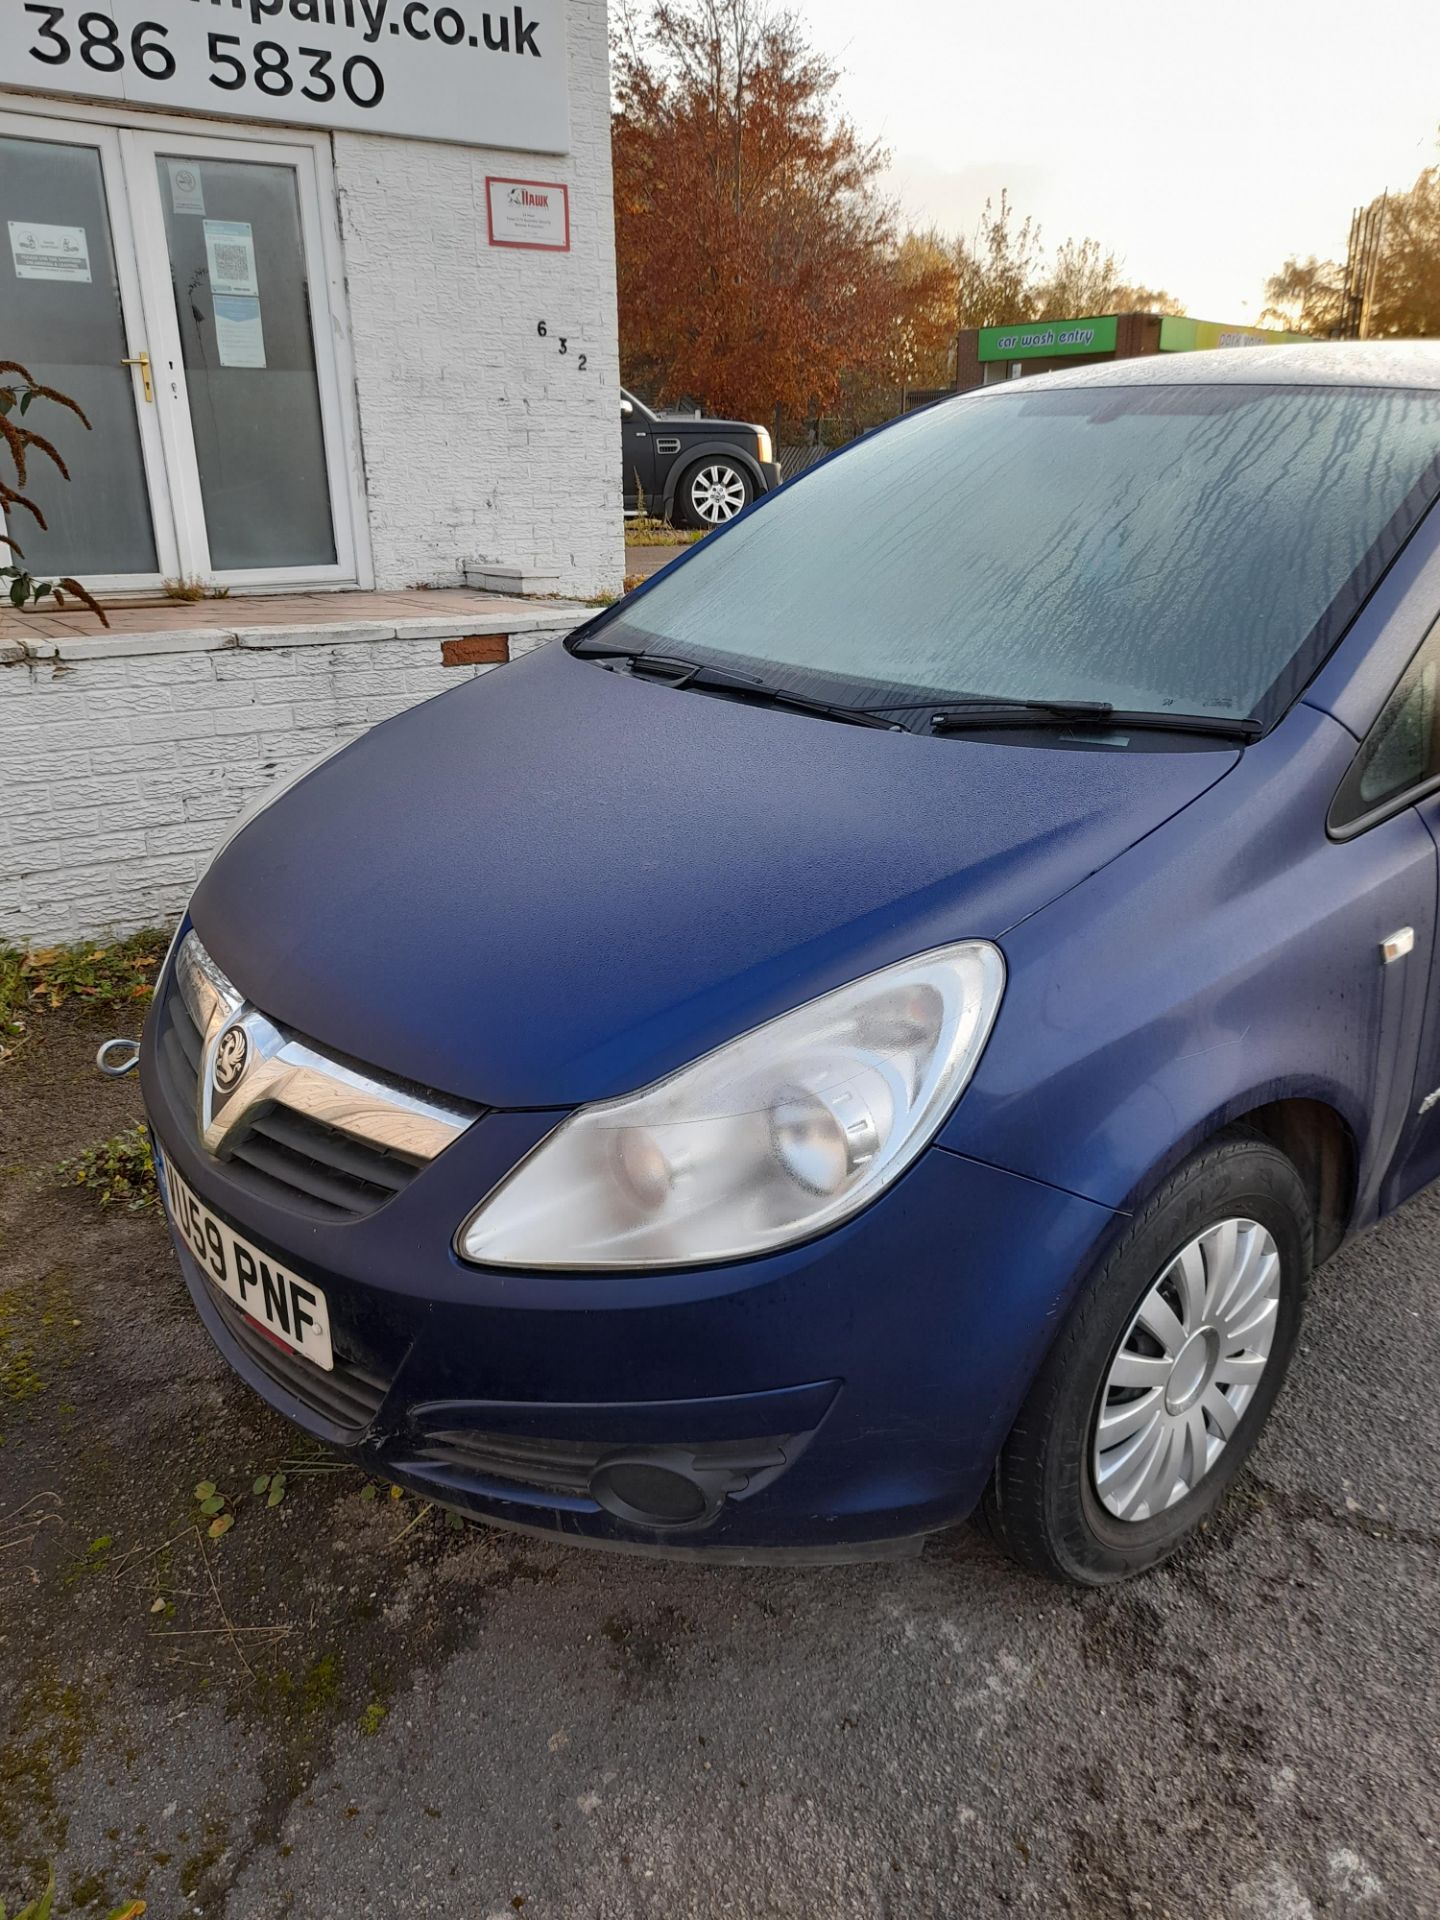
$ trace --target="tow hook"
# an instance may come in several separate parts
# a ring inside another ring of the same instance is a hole
[[[95,1064],[100,1073],[108,1077],[119,1079],[127,1076],[137,1068],[140,1056],[140,1046],[138,1041],[115,1036],[102,1044],[97,1053]]]

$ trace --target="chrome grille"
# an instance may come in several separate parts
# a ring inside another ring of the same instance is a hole
[[[254,1179],[288,1190],[291,1205],[300,1196],[313,1207],[355,1218],[373,1211],[405,1188],[419,1170],[418,1165],[386,1150],[355,1142],[333,1129],[276,1106],[255,1115],[228,1150],[232,1164],[240,1163]]]
[[[252,1016],[273,1038],[272,1057],[262,1096],[247,1106],[212,1149],[234,1186],[313,1221],[334,1224],[365,1218],[403,1191],[428,1162],[477,1118],[479,1110],[407,1090],[323,1054],[304,1041]],[[160,1013],[156,1058],[174,1104],[198,1128],[207,1041],[200,1021],[208,1020],[211,1039],[245,1006],[191,933],[182,946],[173,982]]]
[[[202,1037],[180,994],[172,989],[164,1006],[158,1044],[159,1061],[172,1093],[182,1107],[194,1113],[203,1051]]]

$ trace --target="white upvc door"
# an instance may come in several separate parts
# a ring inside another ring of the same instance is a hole
[[[19,362],[37,382],[67,396],[81,408],[91,428],[55,402],[36,401],[25,422],[53,444],[72,476],[67,482],[44,453],[33,453],[24,492],[46,524],[21,506],[0,517],[0,531],[22,549],[24,563],[37,577],[76,576],[94,591],[131,591],[157,587],[181,570],[159,410],[146,390],[147,329],[118,132],[111,127],[0,110],[0,358]]]
[[[93,432],[49,406],[43,428],[72,468],[73,482],[33,472],[49,531],[2,524],[37,573],[70,573],[102,591],[143,589],[177,578],[238,590],[370,583],[332,178],[324,139],[300,135],[256,139],[179,120],[149,122],[143,130],[104,115],[82,121],[63,109],[53,116],[0,111],[0,357],[20,359],[40,381],[72,395],[92,418]]]
[[[336,366],[337,314],[328,271],[316,141],[285,143],[126,129],[120,134],[177,536],[185,571],[234,588],[355,582],[357,577],[353,436]]]

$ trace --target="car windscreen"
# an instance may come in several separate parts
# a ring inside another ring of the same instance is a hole
[[[1294,700],[1440,489],[1440,394],[1427,391],[1236,384],[1023,389],[1016,387],[943,404],[872,435],[805,477],[694,554],[605,623],[605,641],[687,660],[739,665],[772,685],[878,707],[935,698],[1104,701],[1125,709],[1271,720]]]

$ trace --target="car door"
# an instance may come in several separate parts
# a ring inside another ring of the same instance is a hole
[[[1330,829],[1336,838],[1351,839],[1408,809],[1419,816],[1431,838],[1440,866],[1440,624],[1438,620],[1405,670],[1362,746],[1331,808]],[[1381,1184],[1381,1207],[1387,1211],[1440,1175],[1440,963],[1435,956],[1440,930],[1433,918],[1430,925],[1396,929],[1397,950],[1385,956],[1391,967],[1423,965],[1428,971],[1418,1035],[1396,1067],[1397,1092],[1406,1103],[1388,1170]]]
[[[621,404],[624,508],[627,513],[653,513],[657,509],[654,434],[654,416],[630,395],[622,392]]]

